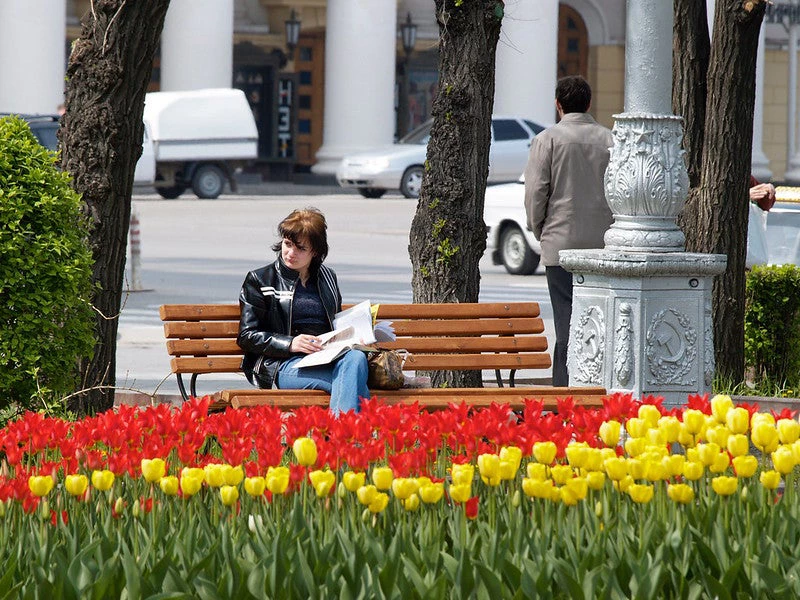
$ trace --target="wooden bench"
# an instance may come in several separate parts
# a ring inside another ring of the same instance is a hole
[[[598,387],[515,387],[515,372],[520,369],[549,369],[552,363],[537,302],[509,303],[417,304],[379,304],[378,319],[392,321],[397,337],[395,342],[378,344],[383,348],[404,349],[410,352],[403,368],[408,371],[452,370],[494,370],[498,387],[470,388],[406,388],[391,391],[375,390],[374,395],[390,404],[417,402],[427,408],[443,408],[452,403],[465,402],[474,406],[487,406],[493,402],[506,403],[517,409],[523,408],[525,399],[541,399],[549,411],[555,408],[557,398],[571,397],[580,404],[600,405],[606,390]],[[176,374],[183,399],[197,395],[196,384],[198,376],[204,374],[239,373],[242,351],[236,343],[239,323],[239,304],[218,305],[181,304],[160,306],[172,372]],[[266,404],[288,409],[311,405],[328,406],[329,394],[313,390],[225,389],[213,395],[214,407],[242,407]],[[188,393],[183,378],[184,374],[191,376]],[[500,373],[506,369],[510,372],[504,381]]]

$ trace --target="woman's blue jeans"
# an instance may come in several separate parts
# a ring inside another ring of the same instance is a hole
[[[351,350],[331,364],[299,368],[294,366],[302,357],[293,357],[283,362],[278,369],[275,387],[282,389],[311,389],[322,390],[330,393],[330,409],[334,414],[350,411],[359,412],[361,398],[370,399],[370,392],[367,386],[368,368],[366,354],[359,350]]]

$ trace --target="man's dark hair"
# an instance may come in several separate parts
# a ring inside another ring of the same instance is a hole
[[[584,113],[589,109],[592,95],[591,88],[586,80],[580,76],[568,76],[558,80],[556,90],[556,99],[560,104],[564,113]]]

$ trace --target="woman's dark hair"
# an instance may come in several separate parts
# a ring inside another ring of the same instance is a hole
[[[564,114],[571,113],[586,113],[591,103],[592,93],[591,89],[587,81],[582,76],[568,76],[558,80],[556,90],[556,99],[560,104]]]
[[[318,209],[310,207],[308,208],[295,210],[279,223],[278,230],[280,240],[272,246],[273,251],[280,253],[283,239],[288,239],[297,245],[306,240],[314,254],[310,267],[311,271],[315,273],[326,257],[329,249],[327,241],[327,224],[324,216]]]

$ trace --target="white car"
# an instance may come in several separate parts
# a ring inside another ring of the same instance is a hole
[[[346,188],[356,188],[362,196],[369,198],[380,198],[388,190],[399,190],[406,198],[419,198],[427,147],[432,121],[429,120],[389,147],[343,157],[335,175],[339,185]],[[541,125],[519,117],[492,116],[492,134],[490,150],[488,183],[514,181],[524,169],[531,141],[535,135],[544,129]]]
[[[527,217],[524,205],[524,176],[514,183],[491,186],[487,186],[484,203],[484,220],[487,231],[487,251],[491,251],[492,262],[497,265],[503,264],[508,273],[515,275],[529,275],[535,272],[540,262],[541,246],[527,226]]]

